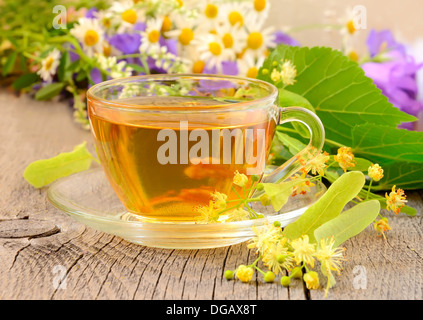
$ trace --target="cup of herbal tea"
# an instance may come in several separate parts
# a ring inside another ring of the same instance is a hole
[[[278,182],[287,179],[296,172],[321,149],[324,141],[324,129],[318,117],[307,109],[297,107],[279,108],[278,103],[278,89],[271,84],[258,80],[230,76],[206,75],[174,75],[164,74],[131,77],[102,82],[88,89],[88,112],[97,152],[104,171],[117,195],[128,211],[141,216],[159,221],[185,222],[194,220],[199,215],[194,208],[209,204],[211,192],[230,193],[235,172],[258,176],[260,182]],[[305,149],[271,173],[264,175],[266,163],[277,125],[292,121],[301,122],[308,128],[311,140]]]

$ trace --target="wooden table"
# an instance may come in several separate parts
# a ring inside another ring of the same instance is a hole
[[[27,96],[18,97],[3,90],[0,94],[0,204],[0,299],[208,299],[283,299],[300,300],[325,298],[323,290],[308,291],[300,280],[295,280],[289,289],[283,287],[277,282],[270,284],[264,283],[261,275],[256,277],[248,284],[223,279],[225,269],[234,269],[239,265],[253,262],[256,255],[243,244],[209,250],[173,250],[149,248],[129,243],[120,238],[97,231],[80,224],[52,206],[46,199],[46,188],[39,190],[32,188],[22,177],[23,169],[34,160],[51,157],[58,153],[72,150],[74,146],[86,140],[93,150],[91,135],[73,122],[71,108],[62,102],[37,102]],[[423,299],[423,192],[408,192],[409,204],[418,209],[418,215],[413,218],[401,214],[397,216],[385,212],[392,228],[386,241],[378,237],[371,226],[345,244],[347,258],[342,275],[337,278],[337,285],[330,291],[328,299]],[[58,279],[66,274],[65,286],[60,287]]]

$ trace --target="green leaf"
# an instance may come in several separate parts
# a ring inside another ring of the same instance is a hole
[[[132,64],[128,63],[126,66],[130,67],[135,71],[139,73],[145,73],[145,69],[141,66],[137,64]]]
[[[62,153],[52,158],[34,161],[26,167],[23,175],[26,181],[36,188],[40,188],[47,185],[55,180],[90,168],[93,157],[86,147],[86,141],[74,148],[73,152]]]
[[[61,57],[58,69],[58,78],[60,82],[64,82],[69,80],[71,78],[72,74],[72,72],[69,68],[71,64],[71,61],[69,53],[66,50],[62,55],[62,57]]]
[[[382,163],[387,163],[395,161],[406,161],[419,163],[423,163],[423,132],[418,132],[372,124],[365,124],[354,127],[352,131],[352,144],[353,152],[375,162]]]
[[[54,97],[59,94],[64,87],[66,85],[63,83],[51,83],[42,88],[36,93],[35,98],[38,100],[48,100]]]
[[[352,171],[344,174],[333,183],[322,197],[305,211],[303,215],[299,217],[297,221],[287,226],[284,231],[285,235],[290,239],[296,239],[303,235],[308,235],[310,239],[310,242],[315,242],[314,231],[316,229],[328,221],[338,216],[346,204],[358,194],[364,185],[365,179],[363,173],[356,171]]]
[[[294,138],[293,138],[286,134],[279,131],[276,131],[275,135],[276,137],[282,144],[286,146],[291,154],[295,155],[306,148],[306,145]]]
[[[335,239],[334,247],[337,247],[349,239],[360,233],[362,231],[375,220],[380,210],[380,203],[376,200],[369,201],[363,202],[342,213],[337,217],[325,223],[316,229],[314,231],[314,235],[317,242],[319,243],[321,239],[325,238],[334,237]]]
[[[341,52],[325,47],[296,47],[280,45],[267,58],[259,72],[259,79],[271,82],[270,76],[273,61],[279,62],[283,59],[291,60],[297,68],[297,75],[295,84],[286,87],[285,89],[304,97],[315,109],[317,114],[324,124],[327,139],[335,141],[343,145],[350,146],[352,142],[351,131],[357,124],[372,123],[395,127],[402,122],[416,121],[416,118],[405,113],[394,107],[375,85],[371,79],[365,76],[364,72],[360,66],[346,57]],[[262,73],[263,68],[270,70],[266,75]]]
[[[262,183],[265,192],[269,197],[272,205],[275,211],[279,211],[286,203],[289,197],[292,193],[292,188],[298,184],[304,182],[304,179],[300,179],[298,180],[294,180],[278,184],[270,183]]]
[[[376,191],[379,190],[389,190],[395,185],[403,189],[423,189],[423,165],[420,163],[414,163],[402,162],[398,161],[392,164],[383,166],[384,176],[377,186],[372,187],[372,190]]]
[[[40,81],[40,78],[38,74],[34,73],[29,73],[21,76],[13,82],[12,87],[17,90],[21,90],[26,88],[39,81]]]
[[[7,76],[11,71],[12,73],[17,57],[18,53],[15,51],[10,54],[11,55],[7,58],[6,62],[3,67],[2,74],[3,76]]]

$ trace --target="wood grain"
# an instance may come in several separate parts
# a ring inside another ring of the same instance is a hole
[[[264,283],[261,275],[256,275],[250,283],[244,284],[238,281],[228,281],[223,278],[224,271],[255,260],[256,255],[243,244],[222,248],[203,250],[179,250],[157,249],[135,245],[117,237],[103,233],[81,225],[50,205],[46,199],[46,188],[37,191],[23,180],[22,174],[25,167],[32,161],[53,156],[58,153],[70,150],[83,141],[89,141],[89,148],[93,149],[90,133],[79,128],[72,120],[72,111],[66,104],[59,102],[38,102],[26,96],[18,97],[0,90],[0,104],[2,111],[0,122],[0,169],[0,292],[0,299],[214,299],[265,299],[288,300],[323,299],[324,290],[308,291],[300,280],[295,280],[288,290],[278,283],[268,284]],[[422,199],[417,191],[409,194],[410,205],[418,208],[418,216],[413,218],[402,215],[389,217],[393,230],[389,232],[387,241],[377,238],[370,225],[366,231],[346,243],[348,261],[336,287],[331,290],[328,299],[422,299],[423,295]],[[367,289],[354,289],[354,280],[357,275],[357,266],[366,271]]]

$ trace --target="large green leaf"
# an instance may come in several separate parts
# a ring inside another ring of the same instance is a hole
[[[375,162],[387,163],[395,161],[405,161],[423,163],[423,132],[417,132],[372,124],[357,125],[352,131],[352,144],[353,152]]]
[[[395,185],[403,189],[423,189],[423,163],[416,163],[400,162],[398,161],[386,166],[383,166],[384,174],[384,178],[376,186],[372,186],[372,190],[387,190],[391,189]]]
[[[315,239],[319,242],[323,238],[334,237],[335,239],[334,248],[342,244],[342,243],[358,234],[366,228],[371,223],[375,220],[380,210],[380,203],[376,200],[370,200],[372,201],[363,202],[342,213],[337,217],[329,221],[317,228],[314,232]]]
[[[351,132],[355,125],[371,123],[394,127],[403,122],[410,122],[416,119],[394,107],[375,85],[371,79],[365,76],[364,72],[357,63],[353,62],[338,51],[324,47],[296,47],[281,45],[274,50],[265,61],[259,73],[259,78],[272,83],[270,72],[263,74],[262,69],[272,70],[273,61],[279,62],[285,59],[291,60],[297,68],[297,76],[295,84],[286,87],[285,89],[300,95],[309,101],[324,124],[327,138],[344,145],[351,145],[352,141]]]

